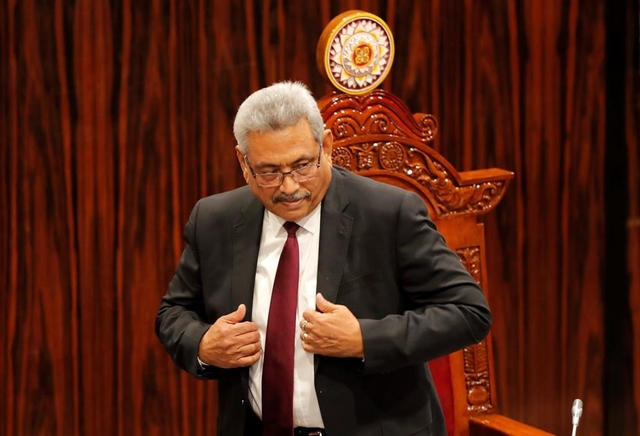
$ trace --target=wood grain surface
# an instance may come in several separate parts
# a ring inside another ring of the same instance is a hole
[[[603,0],[440,0],[220,1],[198,0],[5,0],[0,3],[0,281],[0,393],[0,433],[10,435],[213,435],[217,414],[216,382],[199,382],[178,371],[154,335],[155,313],[182,250],[181,230],[196,199],[244,184],[235,155],[231,124],[239,103],[256,89],[282,79],[304,80],[318,98],[332,89],[315,67],[315,50],[320,33],[333,16],[350,9],[362,9],[383,17],[393,32],[397,50],[393,68],[383,87],[406,101],[413,111],[435,114],[440,126],[433,147],[461,170],[499,166],[517,174],[500,206],[485,218],[491,297],[498,409],[507,416],[558,434],[569,433],[571,400],[581,397],[586,405],[580,435],[614,434],[614,420],[623,419],[630,435],[639,433],[640,393],[640,206],[638,134],[638,9],[635,0],[621,1],[625,36],[622,43],[623,144],[608,142],[608,80],[616,75],[607,71],[607,35],[612,22]],[[623,393],[605,387],[608,354],[620,351],[605,344],[611,313],[604,280],[607,275],[608,220],[605,157],[612,147],[622,147],[627,157],[625,187],[628,215],[623,222],[628,276],[626,298],[629,368],[632,374]],[[612,399],[623,400],[630,406],[614,415]]]

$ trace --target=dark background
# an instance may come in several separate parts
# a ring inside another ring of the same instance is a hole
[[[412,110],[436,115],[441,126],[433,146],[461,170],[498,166],[517,174],[500,206],[486,217],[490,298],[496,321],[493,333],[499,410],[509,416],[558,434],[569,434],[571,400],[582,397],[585,406],[580,435],[638,435],[640,402],[640,289],[639,12],[637,0],[396,0],[218,1],[208,0],[2,0],[0,7],[0,361],[0,433],[10,435],[212,435],[217,412],[216,383],[195,381],[177,370],[153,334],[155,313],[182,249],[181,230],[197,198],[243,185],[235,155],[231,124],[239,103],[254,90],[282,79],[305,80],[318,98],[331,90],[315,67],[315,46],[324,27],[334,15],[349,9],[363,9],[381,16],[393,31],[397,50],[393,70],[382,86],[406,101]]]

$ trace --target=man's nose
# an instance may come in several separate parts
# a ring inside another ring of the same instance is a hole
[[[291,173],[283,174],[283,180],[280,186],[280,190],[284,193],[289,195],[297,191],[299,187],[299,183],[295,180],[295,176]]]

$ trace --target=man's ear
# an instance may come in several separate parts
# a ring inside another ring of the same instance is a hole
[[[238,145],[235,146],[236,154],[238,160],[246,183],[249,183],[249,179],[251,175],[249,168],[248,168],[245,160],[244,155],[241,151]]]
[[[323,140],[322,144],[323,152],[326,156],[328,162],[332,163],[331,156],[332,156],[333,142],[333,135],[331,130],[329,129],[325,129],[323,133]]]

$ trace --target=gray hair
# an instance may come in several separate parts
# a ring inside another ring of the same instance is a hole
[[[259,90],[250,95],[240,106],[236,115],[233,128],[235,137],[241,153],[246,154],[249,148],[248,136],[252,132],[258,132],[275,131],[296,125],[302,118],[306,119],[309,124],[314,138],[318,143],[322,142],[324,124],[316,102],[309,90],[302,82],[283,81]]]

